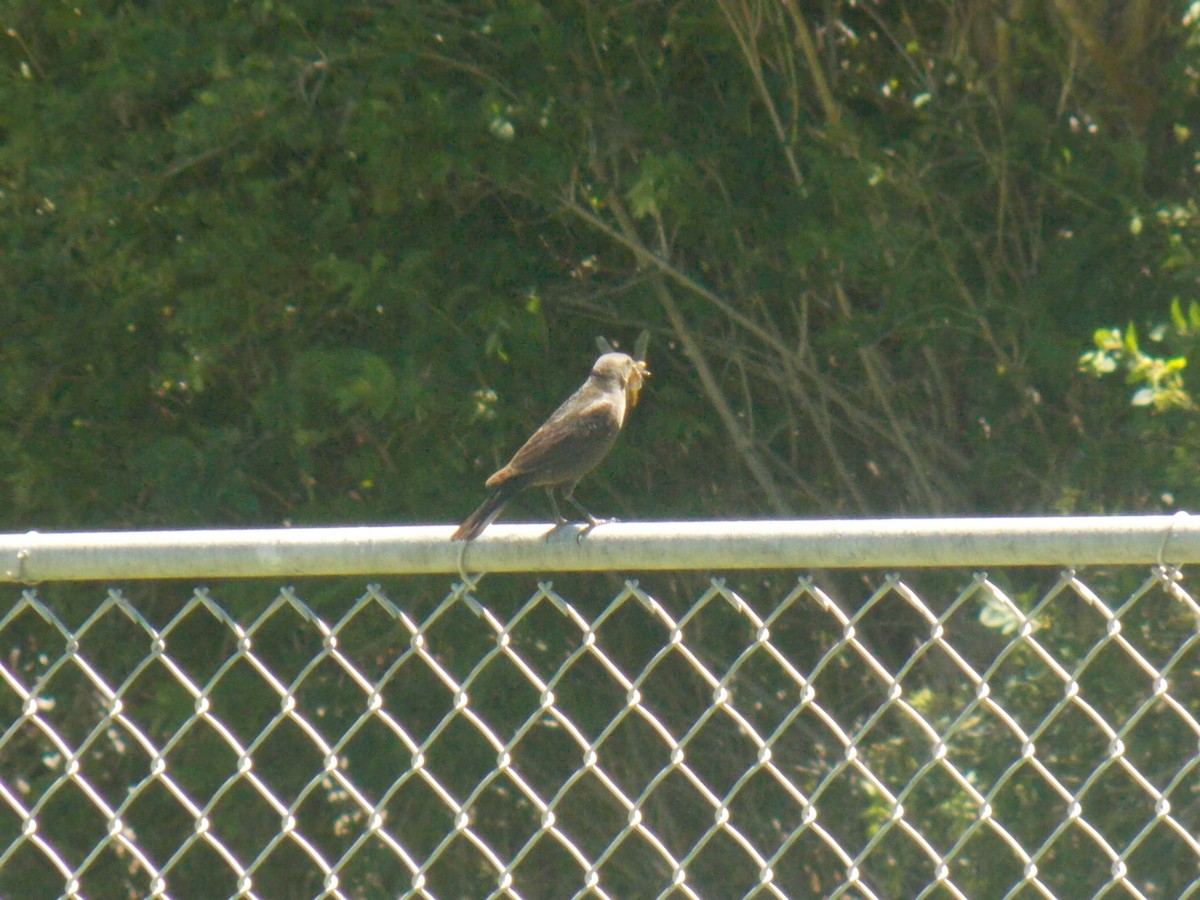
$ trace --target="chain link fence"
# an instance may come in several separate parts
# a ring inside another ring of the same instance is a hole
[[[8,584],[0,621],[0,897],[300,897],[601,898],[1200,897],[1200,611],[1185,565],[1200,560],[1200,531],[1187,520],[1140,519],[605,526],[582,539],[533,526],[495,527],[461,559],[442,528],[0,537]],[[483,578],[450,574],[472,560],[494,572]]]

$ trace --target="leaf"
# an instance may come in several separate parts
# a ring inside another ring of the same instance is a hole
[[[992,595],[987,595],[983,602],[983,607],[980,611],[979,618],[980,623],[986,627],[997,630],[1004,635],[1011,635],[1017,632],[1022,624],[1022,618],[1014,608],[1009,604]]]
[[[1152,387],[1143,387],[1133,394],[1130,401],[1132,406],[1148,406],[1154,403],[1156,392]]]
[[[1102,351],[1094,351],[1083,354],[1079,362],[1080,368],[1090,370],[1098,376],[1111,373],[1117,369],[1117,363],[1111,355]]]
[[[1137,355],[1139,352],[1136,330],[1132,322],[1130,322],[1124,334],[1124,344],[1125,348],[1130,354]]]
[[[657,215],[659,211],[654,179],[646,175],[642,175],[626,193],[626,198],[630,204],[631,211],[635,218],[639,219]]]
[[[1188,323],[1183,313],[1178,295],[1172,298],[1170,305],[1170,316],[1172,323],[1177,331],[1181,334],[1186,334],[1188,331]]]

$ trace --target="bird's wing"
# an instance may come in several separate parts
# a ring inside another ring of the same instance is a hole
[[[530,486],[562,484],[576,481],[599,463],[608,452],[620,431],[621,419],[617,404],[602,396],[576,410],[565,412],[566,404],[530,437],[508,464],[488,479],[487,486],[493,487],[517,476],[528,476]]]

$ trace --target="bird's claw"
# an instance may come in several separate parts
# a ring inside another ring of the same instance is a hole
[[[581,542],[582,538],[597,526],[620,523],[620,519],[615,517],[600,519],[593,517],[589,517],[585,526],[577,533],[576,537],[577,543]]]

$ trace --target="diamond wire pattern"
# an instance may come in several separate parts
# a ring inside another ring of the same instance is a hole
[[[981,573],[947,599],[888,575],[859,604],[845,603],[808,577],[755,606],[744,589],[713,578],[693,601],[674,605],[631,580],[593,617],[545,581],[506,620],[486,590],[459,585],[421,620],[374,586],[328,621],[289,588],[244,622],[200,588],[159,627],[114,589],[74,628],[33,591],[25,591],[0,622],[0,896],[34,880],[63,896],[584,897],[1200,896],[1200,609],[1175,569],[1157,568],[1113,604],[1076,574],[1065,571],[1047,590],[1017,594]]]

